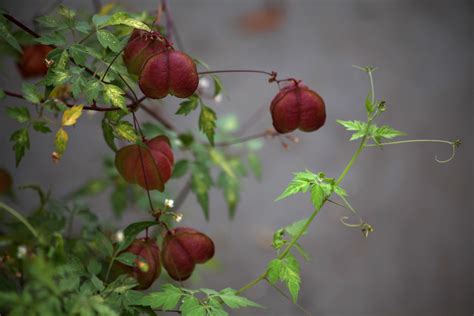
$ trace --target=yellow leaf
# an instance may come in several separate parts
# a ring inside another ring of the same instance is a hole
[[[57,154],[58,158],[59,159],[65,151],[67,146],[68,140],[68,135],[66,131],[62,128],[60,128],[56,134],[55,141],[54,140],[55,150],[56,150],[55,153]]]
[[[70,126],[76,124],[77,120],[78,120],[82,113],[83,105],[77,105],[79,106],[74,106],[68,109],[63,113],[62,120],[62,126]]]
[[[111,2],[113,3],[108,3],[102,6],[98,14],[101,15],[107,15],[116,5],[116,3]]]

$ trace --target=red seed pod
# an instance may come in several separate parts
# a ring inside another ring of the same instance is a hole
[[[178,227],[168,232],[163,240],[161,256],[164,268],[165,268],[172,279],[179,281],[184,281],[190,277],[194,269],[196,264],[204,263],[211,259],[214,255],[215,249],[213,241],[206,235],[194,229],[186,227]]]
[[[129,274],[137,280],[138,284],[136,289],[143,290],[149,288],[160,275],[161,271],[160,250],[155,240],[149,238],[135,239],[130,246],[121,253],[132,253],[138,256],[135,262],[137,266],[128,266],[121,263],[117,263],[117,268]]]
[[[156,31],[151,31],[149,32],[144,30],[134,29],[124,50],[123,56],[123,60],[127,68],[129,73],[139,75],[144,63],[149,57],[166,49],[167,47],[165,39]]]
[[[9,172],[6,170],[2,168],[0,168],[0,195],[6,193],[10,192],[12,188],[12,178]]]
[[[305,132],[310,132],[315,131],[324,125],[326,118],[325,106],[324,101],[317,93],[311,90],[300,82],[295,81],[286,87],[282,88],[272,101],[270,109],[273,121],[273,125],[277,132],[282,133],[288,133],[298,129]]]
[[[139,86],[143,93],[148,97],[154,99],[160,99],[170,94],[180,98],[186,98],[190,96],[196,91],[199,82],[199,78],[195,64],[191,57],[182,52],[169,49],[154,55],[147,60],[143,66],[139,80]]]
[[[164,191],[164,184],[170,179],[174,162],[174,158],[169,139],[165,136],[158,136],[145,142],[147,149],[136,144],[125,146],[118,151],[115,158],[115,164],[118,171],[127,182],[131,183],[135,183],[146,189]]]
[[[45,60],[48,54],[53,48],[49,46],[40,44],[33,45],[22,47],[23,52],[17,65],[21,75],[24,78],[30,78],[34,77],[43,76],[47,73],[48,69]]]

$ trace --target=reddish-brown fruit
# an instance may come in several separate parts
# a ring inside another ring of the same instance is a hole
[[[134,29],[124,50],[123,56],[123,60],[127,68],[129,73],[139,75],[143,65],[150,56],[166,49],[166,43],[163,37],[157,32],[153,31],[149,32],[144,30]]]
[[[169,139],[165,136],[158,136],[145,142],[147,148],[135,144],[126,146],[120,149],[117,153],[115,159],[115,164],[118,171],[127,182],[137,184],[146,189],[164,191],[164,184],[170,179],[174,162],[174,158]]]
[[[273,121],[273,125],[277,132],[282,133],[287,133],[298,129],[305,132],[310,132],[315,131],[324,125],[326,118],[325,106],[324,101],[317,93],[311,90],[300,82],[293,82],[286,87],[282,88],[272,101],[270,109]]]
[[[194,229],[186,227],[178,227],[168,232],[163,240],[161,256],[164,268],[165,268],[172,279],[179,281],[183,281],[189,278],[194,270],[196,264],[204,263],[211,259],[214,255],[215,249],[213,241],[206,235]]]
[[[180,98],[186,98],[192,95],[198,87],[199,79],[195,63],[190,57],[182,52],[168,49],[150,57],[144,64],[140,74],[139,83],[140,88],[147,97],[154,99],[160,99],[165,97],[170,94]]]
[[[149,238],[135,239],[132,244],[121,253],[132,253],[138,256],[135,262],[137,266],[128,266],[121,263],[117,263],[117,268],[129,274],[137,280],[138,284],[136,289],[143,290],[149,288],[160,275],[161,271],[160,251],[156,241]]]
[[[46,74],[48,70],[45,60],[48,54],[52,49],[52,47],[45,45],[39,44],[35,44],[37,45],[26,46],[22,48],[23,52],[17,65],[22,77],[27,78],[42,76]]]
[[[10,192],[12,188],[12,178],[8,171],[7,171],[4,169],[0,168],[0,194],[2,194]]]

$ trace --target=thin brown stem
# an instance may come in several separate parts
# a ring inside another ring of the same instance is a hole
[[[295,303],[293,302],[291,297],[288,295],[282,290],[277,286],[269,281],[268,278],[263,279],[281,295],[286,298],[289,302],[293,304],[305,314],[311,316],[311,313],[303,307],[297,303]]]
[[[154,209],[149,189],[147,177],[142,154],[142,150],[141,146],[138,145],[138,150],[140,162],[142,170],[145,183],[146,190],[150,208],[150,210],[152,214],[154,213]],[[136,131],[141,133],[141,128],[139,128],[139,124],[135,114],[133,111],[132,113],[135,129]],[[143,135],[142,133],[142,137],[144,138]],[[147,234],[148,236],[148,232],[147,230]]]
[[[24,24],[18,20],[14,17],[9,14],[6,13],[2,15],[10,21],[23,30],[31,35],[36,38],[39,38],[40,36],[40,35]]]
[[[270,72],[259,70],[247,70],[234,69],[230,70],[213,70],[198,72],[198,75],[212,74],[221,73],[256,73],[263,74],[267,75],[271,77],[275,76],[276,73],[274,72]]]
[[[165,118],[158,113],[152,110],[147,106],[143,105],[145,104],[140,104],[139,107],[141,108],[148,114],[158,121],[165,127],[168,129],[175,131],[176,131],[176,128]]]
[[[93,105],[83,107],[84,110],[88,110],[100,112],[114,111],[118,111],[123,109],[116,107],[101,107],[94,104],[91,104]],[[139,106],[142,101],[146,99],[145,95],[144,97],[139,98],[136,102],[133,102],[127,105],[127,106],[130,110],[134,110],[137,106]],[[5,95],[12,97],[21,99],[25,99],[21,94],[9,91],[4,91]],[[61,100],[67,107],[71,107],[75,106],[75,104],[71,104]]]
[[[216,147],[225,147],[243,143],[249,141],[256,139],[267,137],[274,137],[280,134],[277,131],[273,130],[266,130],[266,131],[256,134],[247,136],[233,140],[229,141],[220,142],[215,144]]]
[[[176,29],[175,23],[171,13],[169,5],[167,0],[162,0],[162,8],[166,17],[166,29],[167,33],[166,35],[169,41],[172,41],[173,37],[173,35],[176,40],[177,46],[180,50],[184,50],[183,44]]]

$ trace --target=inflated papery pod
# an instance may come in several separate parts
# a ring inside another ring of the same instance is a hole
[[[165,184],[171,177],[174,162],[174,158],[169,139],[165,136],[158,136],[150,140],[144,142],[145,146],[141,146],[137,144],[129,145],[122,148],[117,152],[115,159],[115,164],[118,171],[127,182],[137,184],[146,189],[151,190],[158,190],[163,192]]]
[[[155,31],[149,31],[134,29],[124,50],[123,57],[124,64],[125,64],[129,73],[139,75],[143,65],[149,57],[166,49],[167,45],[166,41],[162,35]]]
[[[294,80],[287,86],[282,88],[272,101],[270,109],[273,121],[273,125],[277,132],[282,133],[288,133],[298,129],[305,132],[310,132],[315,131],[324,125],[326,118],[325,104],[323,99],[315,92],[299,81]]]
[[[161,52],[150,57],[142,67],[139,79],[139,85],[142,92],[149,98],[156,99],[160,99],[165,97],[169,94],[181,98],[186,98],[191,96],[197,89],[199,82],[199,78],[196,66],[192,58],[182,52],[169,48]]]
[[[131,253],[137,255],[137,259],[135,261],[135,266],[130,266],[117,262],[115,268],[129,274],[138,281],[138,285],[135,289],[142,290],[149,288],[160,275],[161,273],[160,250],[155,240],[150,238],[135,239],[132,244],[121,253]]]
[[[167,232],[163,241],[161,255],[163,266],[167,271],[171,278],[178,281],[183,281],[189,278],[194,270],[196,264],[204,263],[211,259],[214,255],[215,249],[213,241],[206,235],[192,228],[186,227],[179,227]]]
[[[49,52],[53,49],[51,46],[39,44],[22,47],[22,54],[17,64],[19,70],[22,77],[26,79],[27,78],[38,77],[43,76],[47,73],[48,69],[46,63],[46,59]]]

